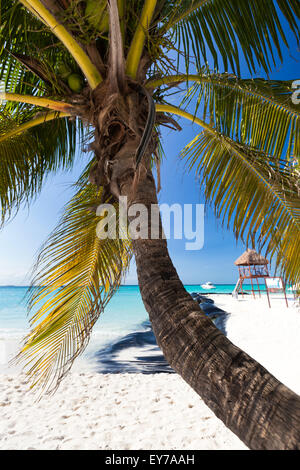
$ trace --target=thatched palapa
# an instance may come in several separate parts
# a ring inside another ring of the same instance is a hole
[[[237,266],[249,266],[264,265],[268,265],[269,261],[259,254],[254,250],[247,249],[235,262],[236,267]]]

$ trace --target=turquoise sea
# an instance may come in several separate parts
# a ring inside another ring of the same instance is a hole
[[[139,346],[140,350],[147,344],[147,349],[153,352],[156,346],[153,342],[151,330],[146,311],[143,304],[138,286],[121,286],[119,290],[111,300],[106,309],[95,325],[90,344],[85,354],[86,358],[90,359],[100,352],[102,364],[107,362],[107,356],[112,353],[112,349],[117,350],[119,355],[121,348],[123,356],[125,347],[130,350]],[[15,352],[20,342],[29,329],[29,323],[26,310],[26,299],[27,287],[1,286],[0,291],[0,369],[7,361]],[[202,289],[200,285],[186,285],[187,292],[196,292],[208,294],[231,294],[235,286],[231,284],[223,284],[210,291]],[[250,289],[250,286],[245,286],[245,290]],[[105,356],[101,353],[105,350]],[[127,366],[128,361],[124,360]]]
[[[130,285],[126,286],[121,286],[119,290],[111,300],[101,318],[96,325],[96,328],[110,329],[112,334],[117,331],[126,331],[130,330],[147,318],[147,314],[143,305],[140,294],[139,287],[135,285]],[[22,330],[23,331],[28,328],[28,321],[26,311],[26,295],[28,287],[0,286],[0,331],[2,335],[5,331],[7,334]],[[220,285],[216,284],[216,289],[208,290],[202,289],[200,285],[189,285],[185,286],[188,292],[196,292],[208,294],[231,294],[236,286],[232,284],[224,284]],[[245,285],[245,290],[251,290],[251,285]]]

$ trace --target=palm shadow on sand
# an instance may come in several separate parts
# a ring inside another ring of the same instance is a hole
[[[94,359],[96,359],[96,372],[108,374],[117,373],[140,373],[144,374],[163,373],[175,373],[166,360],[157,344],[154,334],[152,330],[150,321],[146,321],[141,324],[141,330],[129,334],[111,344],[106,346],[95,353]],[[192,295],[195,301],[198,302],[205,314],[212,319],[216,326],[226,335],[226,323],[228,314],[224,311],[215,306],[213,300],[195,293]]]

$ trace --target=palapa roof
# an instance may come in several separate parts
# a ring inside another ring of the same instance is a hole
[[[235,262],[236,267],[237,266],[244,266],[265,265],[269,264],[268,260],[259,254],[254,250],[247,249]]]

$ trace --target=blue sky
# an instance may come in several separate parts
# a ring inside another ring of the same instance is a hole
[[[58,221],[63,207],[71,197],[73,193],[71,185],[78,177],[83,167],[83,162],[86,158],[85,154],[78,154],[76,165],[72,171],[58,174],[48,178],[43,190],[37,200],[31,205],[30,210],[23,208],[14,219],[5,226],[0,233],[0,285],[28,285],[32,266],[38,250]],[[235,283],[237,279],[237,270],[234,265],[235,259],[246,249],[241,243],[237,243],[232,233],[221,226],[215,217],[211,208],[206,207],[205,220],[205,238],[203,250],[197,251],[185,251],[185,240],[169,240],[169,246],[170,254],[182,280],[186,284],[199,284],[207,280],[217,283]],[[193,174],[188,174],[179,158],[179,152],[199,131],[199,127],[189,122],[180,120],[183,129],[181,133],[168,130],[163,130],[163,140],[166,157],[162,165],[161,173],[162,181],[162,190],[159,197],[159,202],[168,204],[179,203],[191,204],[204,203],[204,198]],[[300,79],[300,57],[294,38],[291,42],[291,51],[285,51],[284,62],[276,67],[270,76],[271,79]],[[128,283],[133,284],[137,283],[134,263],[127,278]],[[243,78],[249,76],[244,69]]]

